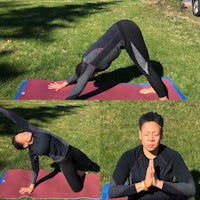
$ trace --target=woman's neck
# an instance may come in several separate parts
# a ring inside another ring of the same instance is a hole
[[[148,159],[153,159],[157,157],[158,153],[158,148],[155,150],[151,152],[147,150],[143,147],[143,151],[145,155]]]

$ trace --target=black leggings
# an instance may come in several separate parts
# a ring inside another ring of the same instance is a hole
[[[74,192],[78,192],[82,190],[84,182],[84,176],[82,177],[79,176],[76,171],[78,170],[89,171],[97,171],[99,170],[94,170],[93,167],[95,164],[98,168],[98,165],[97,165],[88,158],[83,152],[76,148],[72,146],[70,146],[69,152],[68,154],[62,162],[58,162],[58,164],[66,179]]]
[[[154,70],[150,63],[149,54],[145,43],[140,29],[134,22],[128,20],[124,20],[120,22],[119,21],[118,26],[121,32],[125,39],[125,47],[124,47],[129,55],[133,61],[137,66],[142,73],[147,79],[156,92],[160,98],[165,96],[168,97],[168,92],[166,87],[159,76],[158,75]]]
[[[84,181],[84,177],[85,176],[81,177],[76,173],[76,170],[91,171],[99,172],[100,168],[97,164],[91,161],[85,154],[75,147],[69,146],[69,150],[67,155],[63,160],[63,161],[57,163],[63,173],[69,184],[73,190],[73,191],[78,192],[82,190]],[[15,113],[1,106],[0,107],[0,113],[4,114],[5,116],[11,120],[17,125],[26,131],[35,132],[44,132],[44,131],[35,126],[31,124],[26,120]]]
[[[68,78],[67,82],[70,84],[77,81],[76,85],[70,92],[70,93],[66,99],[74,99],[78,97],[81,93],[94,72],[105,71],[110,65],[120,54],[122,49],[126,50],[132,60],[147,79],[156,92],[160,98],[163,97],[168,96],[168,92],[166,87],[159,76],[153,69],[150,62],[149,57],[148,51],[146,46],[140,29],[134,22],[127,20],[123,20],[118,22],[113,25],[94,43],[91,46],[83,55],[82,64],[82,69],[81,76],[78,78],[77,74],[75,73]]]

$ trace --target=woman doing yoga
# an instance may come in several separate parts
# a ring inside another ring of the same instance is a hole
[[[12,142],[15,148],[22,150],[27,148],[29,149],[29,153],[32,169],[32,179],[29,187],[23,187],[18,191],[22,194],[27,193],[31,193],[34,189],[38,175],[39,171],[39,157],[37,156],[43,155],[47,156],[53,159],[59,166],[66,179],[74,192],[78,192],[82,190],[84,182],[85,175],[85,171],[92,171],[99,172],[100,168],[97,164],[87,157],[83,152],[76,148],[72,146],[61,138],[54,134],[45,130],[40,129],[37,127],[29,123],[24,119],[15,113],[1,106],[0,107],[0,112],[8,118],[25,131],[25,132],[20,133],[13,137]]]
[[[76,72],[71,75],[67,80],[61,83],[56,82],[49,84],[48,88],[58,90],[63,88],[70,84],[77,83],[74,87],[70,92],[66,99],[76,99],[81,93],[85,87],[88,81],[93,77],[95,73],[106,70],[110,65],[120,54],[122,49],[126,50],[132,60],[147,79],[152,87],[149,89],[144,89],[140,92],[144,94],[149,93],[156,92],[160,100],[164,100],[168,99],[168,92],[166,87],[159,76],[154,70],[151,65],[148,52],[140,29],[134,22],[127,20],[121,20],[111,26],[102,37],[99,38],[96,42],[92,44],[90,48],[83,54],[81,63],[77,65]]]
[[[150,112],[142,115],[139,121],[140,130],[139,133],[139,137],[141,141],[141,145],[125,152],[120,158],[117,164],[112,177],[109,190],[109,195],[111,198],[122,197],[127,197],[128,200],[185,200],[189,197],[195,195],[196,189],[194,180],[181,155],[176,151],[160,143],[163,135],[163,120],[162,116],[156,113]],[[128,185],[124,183],[128,180]]]

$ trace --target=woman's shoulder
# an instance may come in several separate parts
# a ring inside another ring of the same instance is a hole
[[[176,150],[170,147],[166,146],[162,144],[161,143],[159,150],[160,154],[163,156],[175,157],[180,156],[179,152]]]
[[[143,145],[140,145],[135,147],[131,149],[130,149],[123,153],[122,157],[126,157],[134,159],[138,159],[136,158],[138,157],[143,153],[142,146]]]

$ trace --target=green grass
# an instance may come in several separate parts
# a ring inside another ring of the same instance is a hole
[[[200,42],[199,33],[199,21],[193,16],[191,11],[186,11],[172,8],[167,4],[162,6],[151,3],[153,1],[135,0],[118,1],[110,0],[92,0],[88,1],[84,0],[64,0],[52,1],[54,0],[34,1],[27,0],[17,1],[6,1],[0,0],[0,15],[1,19],[0,24],[0,88],[0,97],[2,100],[7,99],[13,99],[23,81],[30,78],[55,80],[66,79],[73,72],[76,65],[81,59],[82,53],[95,41],[116,21],[126,18],[135,21],[141,28],[148,48],[151,60],[159,74],[162,76],[170,77],[188,99],[199,100],[199,85],[200,79],[198,75],[199,65],[199,46]],[[136,83],[143,83],[147,81],[138,71],[126,53],[123,51],[119,58],[113,62],[110,68],[105,72],[95,78],[99,81],[118,81]]]
[[[82,101],[83,102],[50,101],[0,101],[0,105],[4,106],[17,113],[35,125],[43,129],[53,132],[67,141],[72,145],[80,149],[85,153],[95,162],[100,163],[100,132],[99,105],[97,101],[90,102]],[[21,151],[16,150],[11,144],[11,137],[19,132],[23,131],[9,120],[1,114],[0,115],[0,175],[2,174],[4,170],[11,169],[31,169],[30,162],[27,150]],[[45,156],[40,156],[40,168],[52,171],[53,170],[50,165],[53,163],[53,160]],[[25,200],[30,198],[22,198]]]
[[[144,113],[151,111],[160,113],[164,118],[165,123],[164,128],[164,136],[162,143],[178,151],[183,157],[189,169],[194,176],[197,188],[196,200],[200,200],[200,167],[199,163],[200,159],[199,152],[200,128],[199,113],[200,109],[199,102],[192,101],[184,102],[180,102],[176,101],[172,102],[162,102],[126,101],[111,101],[109,102],[103,102],[101,105],[102,118],[103,124],[101,130],[101,185],[109,182],[119,157],[126,151],[140,144],[138,133],[139,132],[138,121],[139,117]]]
[[[52,132],[60,136],[74,146],[81,149],[84,152],[93,160],[98,163],[100,163],[100,132],[98,104],[97,102],[76,102],[67,103],[63,101],[58,102],[50,101],[27,101],[23,102],[9,101],[0,102],[0,104],[8,108],[17,113],[26,119],[30,122],[41,128]],[[18,168],[31,169],[27,150],[19,151],[14,149],[11,144],[11,137],[21,131],[20,128],[15,125],[1,114],[0,115],[0,122],[1,120],[0,129],[0,144],[1,142],[0,151],[0,173],[7,169]],[[51,170],[50,164],[54,161],[46,157],[41,157],[40,167],[49,170]]]
[[[101,165],[101,187],[110,180],[117,161],[123,152],[139,144],[138,133],[138,118],[145,112],[152,110],[161,113],[164,117],[165,123],[163,143],[179,151],[194,176],[197,188],[196,200],[200,200],[200,158],[199,154],[200,126],[199,118],[200,108],[198,101],[181,102],[177,101],[168,102],[146,101],[13,101],[3,101],[13,99],[23,81],[31,78],[55,80],[65,79],[73,72],[76,65],[80,60],[83,52],[107,30],[115,21],[126,18],[135,21],[141,28],[148,48],[151,60],[160,75],[170,77],[189,100],[200,100],[199,86],[200,80],[198,73],[199,69],[199,47],[200,43],[199,30],[200,25],[198,19],[193,16],[191,11],[181,10],[175,5],[173,0],[164,2],[171,2],[163,5],[161,0],[158,4],[154,4],[155,1],[133,0],[88,0],[54,0],[34,1],[0,0],[0,100],[0,104],[18,113],[37,126],[54,132],[85,152],[95,161]],[[11,137],[21,130],[0,114],[0,175],[5,169],[18,168],[30,169],[30,164],[26,151],[19,152],[13,148],[10,142]],[[116,81],[136,83],[145,83],[146,79],[138,71],[124,50],[119,58],[113,62],[109,69],[96,77],[97,81]],[[49,158],[42,157],[40,167],[49,170],[52,162]]]
[[[197,192],[195,200],[199,200],[200,192],[200,158],[199,154],[200,128],[199,114],[200,110],[200,105],[198,101],[168,101],[164,102],[158,101],[0,101],[0,104],[10,109],[19,114],[37,126],[55,133],[65,139],[71,144],[79,148],[95,161],[101,165],[101,189],[104,184],[109,182],[112,176],[113,171],[120,156],[127,150],[136,147],[140,142],[138,136],[138,119],[144,112],[155,111],[163,115],[165,121],[164,130],[164,136],[162,143],[178,151],[183,157],[189,169],[193,173],[197,188]],[[12,136],[21,130],[11,122],[0,114],[0,167],[0,173],[7,169],[18,168],[31,169],[27,151],[18,151],[13,148],[10,141]],[[54,161],[46,157],[42,157],[40,167],[44,169],[51,170],[50,164]]]

